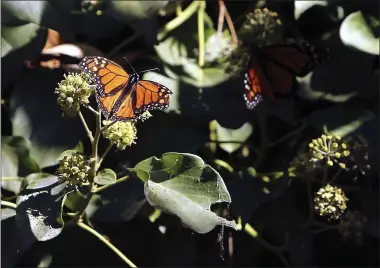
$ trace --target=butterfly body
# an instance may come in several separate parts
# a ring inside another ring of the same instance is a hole
[[[315,68],[317,64],[326,59],[328,55],[328,50],[318,49],[305,41],[296,44],[282,45],[274,45],[261,48],[251,48],[252,53],[249,65],[245,72],[244,81],[245,90],[244,91],[244,98],[248,109],[253,109],[262,102],[265,96],[269,96],[274,101],[274,93],[289,93],[293,88],[295,83],[296,77],[302,77],[306,75]]]
[[[79,64],[82,70],[90,76],[96,83],[96,100],[103,114],[108,120],[129,121],[135,121],[140,118],[145,111],[158,109],[163,110],[169,107],[169,97],[172,92],[166,87],[156,82],[147,80],[141,80],[139,74],[133,70],[133,72],[129,74],[118,64],[108,59],[101,57],[85,57]]]

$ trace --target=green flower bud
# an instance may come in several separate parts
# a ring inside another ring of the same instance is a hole
[[[106,129],[103,133],[104,138],[108,139],[113,145],[115,145],[118,150],[124,150],[127,146],[131,146],[132,144],[136,143],[137,135],[136,137],[137,131],[135,125],[131,122],[120,122],[120,121],[115,123],[111,121],[103,121],[103,125],[108,125],[112,123],[112,125]]]
[[[84,183],[88,183],[88,178],[90,167],[90,161],[88,160],[82,155],[79,153],[75,152],[73,153],[69,153],[64,156],[60,161],[60,165],[56,173],[60,180],[64,182],[69,186],[73,187],[77,187],[83,185]]]
[[[89,76],[84,73],[79,74],[74,74],[64,75],[65,79],[61,81],[55,91],[58,96],[57,102],[61,107],[65,114],[72,116],[77,114],[81,105],[89,103],[88,99],[92,91],[89,84]]]
[[[347,209],[346,203],[348,200],[341,188],[329,185],[327,185],[323,188],[319,189],[315,196],[314,201],[315,205],[315,209],[321,216],[325,216],[329,219],[338,219],[343,213]]]

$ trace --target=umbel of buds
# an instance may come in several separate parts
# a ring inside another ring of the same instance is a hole
[[[107,128],[103,133],[103,137],[109,140],[111,144],[115,145],[118,150],[124,150],[127,146],[131,146],[132,144],[136,143],[137,135],[136,137],[137,131],[135,125],[131,122],[129,121],[125,122],[121,122],[103,121],[103,124],[106,126],[110,124],[113,124]]]
[[[65,154],[60,161],[60,165],[56,172],[59,179],[67,184],[67,186],[76,187],[81,186],[84,184],[88,183],[88,178],[90,167],[90,161],[81,154],[77,152],[70,152]]]
[[[312,140],[309,144],[310,151],[312,155],[311,160],[316,163],[323,161],[327,161],[326,162],[328,166],[333,166],[335,162],[337,164],[342,168],[345,169],[347,164],[343,163],[347,160],[347,158],[350,154],[347,143],[343,141],[341,137],[337,136],[329,135],[324,135],[324,133],[321,137]]]
[[[65,114],[71,116],[76,115],[79,110],[81,105],[90,103],[88,99],[92,91],[89,84],[89,76],[83,72],[79,74],[74,74],[64,75],[65,79],[61,81],[55,91],[58,96],[57,102],[61,107]]]
[[[282,34],[281,22],[279,18],[277,13],[271,11],[266,8],[261,9],[256,9],[252,12],[248,13],[244,22],[239,32],[240,38],[244,41],[250,42],[252,41],[256,44],[260,46],[268,45],[268,43],[272,43],[276,40],[282,37],[281,32]]]
[[[315,209],[319,214],[321,216],[325,216],[329,219],[339,219],[339,218],[347,208],[346,201],[347,203],[348,199],[341,188],[327,184],[325,187],[319,189],[315,196],[314,201],[315,205]]]

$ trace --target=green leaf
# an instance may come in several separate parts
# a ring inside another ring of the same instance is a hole
[[[72,7],[73,1],[64,1],[65,5],[60,4],[56,1],[4,1],[1,3],[2,9],[2,25],[10,26],[14,26],[27,23],[31,23],[37,26],[41,26],[55,30],[63,34],[63,38],[67,41],[72,38],[70,28],[68,27],[68,15]]]
[[[214,229],[216,225],[225,225],[236,229],[236,223],[220,217],[210,210],[210,206],[216,203],[225,202],[230,203],[231,199],[223,180],[218,173],[211,167],[205,164],[201,158],[195,155],[182,153],[164,153],[161,159],[152,157],[141,162],[134,167],[135,171],[141,170],[145,173],[149,173],[149,179],[145,182],[144,189],[145,195],[149,203],[153,206],[169,214],[173,214],[181,218],[183,224],[198,233],[206,233]],[[139,179],[145,180],[145,176]],[[135,173],[140,176],[138,172]]]
[[[130,22],[136,20],[143,19],[147,19],[147,18],[156,16],[158,10],[165,7],[170,1],[109,1],[105,13],[110,12],[108,13],[112,14],[125,22]]]
[[[1,32],[2,37],[1,42],[2,47],[1,50],[1,58],[7,55],[11,52],[18,49],[22,48],[28,44],[40,34],[40,26],[32,23],[28,23],[20,26],[16,26],[12,27],[2,26],[1,28],[2,34]]]
[[[2,166],[2,177],[17,177],[26,175],[32,172],[38,172],[39,168],[36,162],[30,157],[29,150],[29,146],[24,138],[16,136],[7,136],[2,138],[2,158],[1,162]],[[15,194],[19,194],[22,184],[23,178],[12,180],[3,180],[1,183],[2,188],[15,193]]]
[[[86,202],[86,198],[78,191],[75,191],[68,194],[66,199],[64,203],[65,207],[66,207],[72,211],[75,212],[79,211],[79,209],[81,209],[85,203]]]
[[[81,141],[72,149],[75,151],[79,153],[83,153],[84,151],[84,146],[82,141]]]
[[[357,108],[356,109],[349,105],[339,104],[327,109],[314,112],[307,118],[307,122],[311,125],[315,127],[320,130],[325,127],[329,133],[344,137],[358,130],[364,124],[368,121],[374,119],[375,117],[371,112]]]
[[[199,67],[197,63],[198,59],[198,45],[198,39],[197,16],[193,15],[181,25],[172,31],[167,38],[154,48],[164,64],[164,69],[168,76],[174,79],[178,79],[186,83],[199,87],[211,87],[219,84],[227,80],[231,76],[225,70],[228,64],[219,57],[222,50],[227,44],[224,35],[220,42],[220,46],[217,52],[211,53],[215,48],[215,35],[216,31],[213,27],[212,20],[205,13],[205,29],[206,51],[209,53],[205,55],[205,60],[209,60],[203,68]]]
[[[62,160],[67,156],[78,152],[75,150],[67,150],[63,152],[57,157],[57,162],[61,161]]]
[[[306,11],[312,7],[316,5],[322,6],[326,6],[328,5],[328,1],[322,0],[324,1],[295,1],[294,6],[295,4],[294,13],[294,17],[296,20],[299,19],[302,14]]]
[[[50,174],[32,174],[33,177],[28,180],[29,182],[18,197],[16,201],[17,207],[16,221],[19,227],[23,229],[30,230],[34,236],[39,241],[46,241],[54,238],[60,234],[63,228],[64,224],[62,217],[62,208],[67,194],[73,190],[66,188],[64,183],[60,183],[58,177]]]
[[[166,6],[169,1],[109,1],[104,13],[113,17],[118,20],[127,24],[137,32],[142,34],[145,38],[148,44],[152,45],[157,42],[158,26],[159,28],[158,22],[156,16],[158,10]]]
[[[2,221],[15,216],[16,214],[16,210],[12,208],[2,208],[1,211],[1,221]]]
[[[3,137],[2,136],[1,142],[2,146],[1,147],[1,168],[2,174],[1,172],[2,177],[17,177],[18,175],[18,157],[16,151],[9,145],[5,142],[5,138]]]
[[[96,183],[100,185],[105,185],[113,183],[116,181],[117,177],[116,173],[111,169],[107,169],[104,169],[98,172],[94,179],[95,183]]]
[[[234,143],[220,143],[219,146],[221,148],[229,153],[231,153],[239,149],[242,145],[249,137],[252,133],[253,132],[253,128],[251,124],[247,122],[243,124],[240,128],[236,129],[231,129],[222,127],[216,120],[213,120],[212,123],[215,124],[216,140],[217,141],[219,142],[234,141]],[[241,142],[242,143],[237,143],[237,142]]]
[[[339,34],[342,41],[345,45],[353,47],[361,51],[372,54],[376,55],[380,55],[380,38],[375,38],[361,11],[358,11],[351,14],[345,18],[341,25]]]

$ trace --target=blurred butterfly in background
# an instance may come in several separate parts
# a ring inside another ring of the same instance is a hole
[[[163,110],[169,107],[169,97],[172,92],[165,86],[153,81],[145,80],[140,80],[140,76],[130,64],[133,72],[129,73],[122,67],[109,59],[97,56],[90,56],[83,59],[79,64],[80,68],[92,78],[96,83],[96,100],[103,114],[108,120],[127,121],[135,121],[139,119],[145,111],[158,109]],[[140,72],[140,74],[148,71],[155,70],[151,69]]]
[[[273,92],[283,94],[288,93],[292,90],[295,83],[295,76],[302,77],[306,75],[315,68],[317,64],[328,58],[328,50],[315,47],[304,41],[298,43],[285,45],[273,45],[261,48],[254,48],[252,52],[250,61],[244,75],[244,82],[245,86],[244,95],[245,102],[248,109],[253,109],[263,101],[263,93],[274,100]]]

